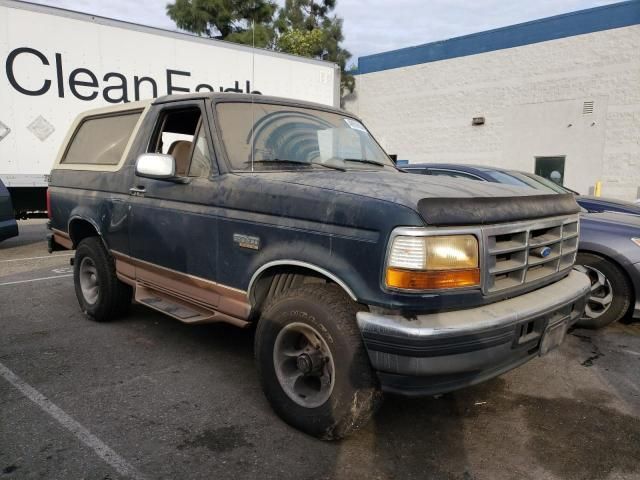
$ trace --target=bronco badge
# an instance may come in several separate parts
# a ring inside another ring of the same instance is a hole
[[[258,237],[241,234],[233,234],[233,239],[234,243],[238,245],[239,247],[244,248],[255,250],[259,250],[260,246],[260,238]]]

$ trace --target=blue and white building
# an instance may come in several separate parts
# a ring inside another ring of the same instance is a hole
[[[547,174],[553,170],[561,171],[566,186],[585,194],[592,192],[597,182],[602,182],[602,194],[631,200],[640,197],[640,0],[632,0],[469,35],[359,58],[356,93],[347,99],[346,107],[361,116],[388,151],[412,162],[449,162],[492,165]]]

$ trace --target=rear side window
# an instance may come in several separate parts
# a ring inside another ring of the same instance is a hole
[[[66,164],[117,165],[120,161],[130,137],[141,114],[141,110],[115,115],[89,118],[83,121],[77,130],[61,163]]]

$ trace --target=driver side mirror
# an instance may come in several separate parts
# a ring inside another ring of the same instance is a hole
[[[135,172],[137,176],[155,179],[165,179],[167,180],[175,178],[176,164],[174,157],[170,155],[153,153],[147,153],[139,156],[136,161]]]

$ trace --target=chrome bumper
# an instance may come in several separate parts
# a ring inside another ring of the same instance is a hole
[[[575,322],[583,313],[590,286],[588,276],[572,270],[567,277],[550,285],[517,297],[471,309],[419,315],[385,315],[368,312],[358,312],[357,319],[371,362],[385,390],[410,395],[428,395],[442,393],[480,382],[510,370],[541,353],[541,343],[544,351],[548,342],[542,342],[545,333],[553,330],[555,338],[562,329],[561,341],[567,328]]]

